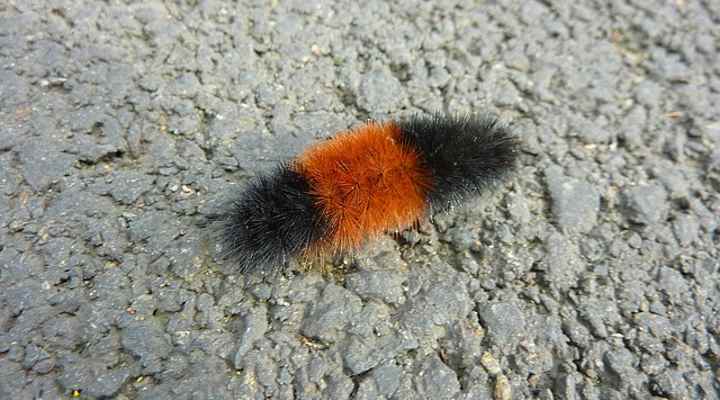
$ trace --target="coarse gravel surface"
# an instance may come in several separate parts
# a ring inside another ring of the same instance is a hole
[[[434,399],[479,400],[490,399],[720,399],[720,89],[720,0],[504,1],[232,1],[209,0],[148,1],[0,0],[0,399]],[[409,231],[368,244],[336,273],[301,272],[297,264],[278,276],[241,275],[216,258],[201,223],[223,197],[256,173],[296,154],[305,145],[369,119],[436,111],[498,113],[525,142],[516,176],[495,191]]]

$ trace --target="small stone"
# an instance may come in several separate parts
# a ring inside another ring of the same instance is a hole
[[[147,241],[149,249],[156,252],[167,252],[171,245],[176,243],[181,234],[182,227],[176,215],[164,212],[154,212],[150,213],[146,213],[130,222],[129,229],[130,239],[135,242]]]
[[[62,367],[62,372],[58,378],[58,382],[67,390],[76,390],[81,393],[84,397],[91,398],[112,398],[121,388],[130,377],[130,372],[128,368],[107,369],[105,366],[89,360],[75,360],[65,362]]]
[[[562,327],[563,331],[568,338],[576,345],[582,348],[586,348],[590,345],[592,338],[589,330],[581,323],[574,319],[568,319],[562,323]]]
[[[660,288],[667,293],[670,303],[679,304],[685,297],[686,299],[689,289],[689,284],[681,272],[669,267],[661,267],[658,280]]]
[[[53,370],[56,364],[54,359],[53,358],[49,358],[40,361],[35,364],[32,369],[35,372],[39,374],[46,374]]]
[[[153,177],[133,171],[118,171],[113,174],[113,180],[110,189],[110,193],[115,200],[124,204],[133,204],[145,193],[151,189],[155,180]]]
[[[632,149],[642,145],[642,133],[645,129],[647,118],[647,113],[644,107],[637,104],[628,114],[623,121],[623,128],[619,134],[624,141],[625,146]]]
[[[147,294],[143,294],[137,298],[133,301],[130,307],[131,313],[140,317],[150,317],[157,308],[157,305],[153,296]]]
[[[343,329],[353,316],[359,314],[362,308],[362,302],[360,298],[346,289],[333,284],[328,284],[324,289],[312,308],[303,321],[302,332],[305,336],[326,341],[333,341],[337,339]]]
[[[258,300],[265,301],[269,300],[272,294],[272,288],[269,284],[261,283],[253,286],[250,291]]]
[[[265,307],[258,307],[252,309],[243,317],[240,329],[240,337],[238,341],[238,346],[234,360],[234,365],[236,369],[241,369],[244,365],[243,360],[244,356],[252,347],[256,341],[263,337],[268,328],[267,312]]]
[[[490,374],[494,376],[500,374],[501,370],[500,365],[496,358],[489,352],[485,352],[481,357],[481,363]]]
[[[399,81],[394,77],[390,71],[384,68],[374,68],[363,79],[359,88],[359,92],[357,97],[359,106],[366,110],[381,113],[386,113],[397,109],[402,103],[404,98],[403,94],[404,90]]]
[[[142,321],[135,321],[121,331],[121,342],[123,347],[131,354],[139,358],[142,365],[151,370],[145,372],[156,372],[155,369],[159,367],[159,360],[168,356],[172,348],[163,330],[158,324],[148,320]]]
[[[507,377],[503,375],[499,375],[496,379],[495,385],[494,396],[495,400],[510,400],[512,397],[512,388],[509,381]]]
[[[555,392],[561,399],[574,400],[578,398],[577,394],[576,383],[576,377],[572,374],[564,374],[557,378]]]
[[[605,358],[610,369],[617,374],[621,378],[635,373],[635,368],[636,358],[626,347],[605,353]]]
[[[25,347],[25,352],[24,359],[22,363],[23,368],[28,369],[34,366],[38,362],[49,357],[48,353],[44,350],[33,343],[32,343]]]
[[[585,233],[592,229],[595,225],[600,206],[600,196],[596,189],[589,183],[567,177],[563,175],[560,167],[553,167],[546,171],[546,178],[552,201],[552,210],[558,225],[563,231],[573,231],[581,233]]]
[[[343,358],[346,367],[355,375],[368,371],[376,366],[393,358],[401,351],[417,347],[417,344],[409,337],[400,333],[377,337],[371,336],[353,336],[349,341],[345,349]]]
[[[633,222],[642,225],[652,225],[663,221],[666,217],[669,211],[669,205],[667,201],[667,194],[663,187],[658,185],[644,185],[637,186],[627,190],[623,193],[623,197],[626,216]]]
[[[358,273],[348,275],[346,281],[346,287],[362,297],[373,297],[391,304],[400,304],[404,302],[404,293],[402,284],[406,279],[404,275],[394,271],[362,271]]]
[[[530,67],[530,62],[528,58],[522,50],[516,48],[506,53],[504,59],[505,63],[510,67],[523,72],[527,72]]]
[[[681,372],[677,370],[667,370],[659,375],[651,379],[649,385],[650,390],[654,395],[666,397],[670,399],[682,399],[686,398],[687,391],[685,390],[686,383]]]
[[[31,139],[19,147],[19,159],[24,178],[35,191],[42,191],[46,189],[61,177],[70,172],[72,165],[76,160],[76,157],[61,151],[62,145],[46,139]]]
[[[461,388],[456,375],[447,365],[443,363],[437,355],[433,355],[429,360],[424,363],[423,369],[417,377],[421,391],[424,395],[424,398],[438,400],[449,400],[454,398]]]
[[[482,383],[475,383],[469,388],[464,391],[464,396],[458,399],[465,400],[492,400],[494,396],[494,388],[487,384],[483,381]]]
[[[243,139],[232,144],[231,151],[238,165],[242,170],[249,171],[257,171],[271,168],[280,160],[291,157],[296,154],[308,145],[312,139],[306,135],[266,135],[255,133],[244,136]]]
[[[374,400],[381,396],[379,396],[376,386],[371,379],[366,379],[361,381],[358,387],[354,397],[355,400]]]
[[[377,367],[371,371],[370,376],[374,379],[379,394],[389,398],[394,394],[398,387],[402,373],[402,369],[393,362],[392,361]]]
[[[649,375],[656,375],[663,371],[668,365],[668,362],[665,357],[660,354],[643,354],[641,362],[640,367],[642,371]]]
[[[459,279],[439,281],[412,297],[410,303],[400,316],[400,321],[403,326],[407,327],[417,336],[431,335],[435,326],[442,326],[453,320],[464,318],[470,311],[472,303],[468,294],[466,284]]]
[[[572,129],[584,143],[588,144],[607,143],[611,137],[610,132],[602,127],[600,123],[587,120],[581,117],[580,119],[573,121],[570,129]]]
[[[696,217],[684,214],[677,217],[673,223],[673,230],[677,239],[681,246],[687,247],[695,241],[698,236],[700,228],[700,225]]]
[[[326,398],[342,400],[349,399],[355,387],[355,386],[351,378],[345,375],[340,371],[331,371],[326,378],[327,383],[327,387],[324,393],[328,396]]]
[[[502,303],[482,304],[479,308],[479,316],[485,328],[489,338],[501,347],[512,347],[518,340],[525,327],[525,322],[522,310],[515,303]]]
[[[640,82],[635,89],[635,99],[641,104],[651,107],[657,106],[661,100],[663,96],[664,89],[660,85],[660,84],[652,80],[648,79]]]

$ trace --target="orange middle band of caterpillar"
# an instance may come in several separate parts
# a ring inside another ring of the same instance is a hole
[[[237,262],[240,271],[265,270],[284,265],[290,258],[313,254],[331,254],[350,251],[359,247],[367,240],[389,231],[398,231],[409,227],[432,212],[448,210],[470,196],[477,195],[506,176],[513,166],[518,152],[518,142],[497,119],[487,116],[445,116],[444,115],[415,116],[403,121],[371,122],[309,147],[295,159],[280,165],[270,173],[259,175],[222,212],[211,217],[219,224],[223,256]]]

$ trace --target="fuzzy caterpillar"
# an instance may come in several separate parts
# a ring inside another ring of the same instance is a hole
[[[265,270],[280,266],[293,257],[350,251],[362,245],[364,241],[388,231],[397,231],[409,227],[431,212],[447,210],[497,183],[511,171],[518,153],[519,143],[495,117],[487,116],[434,114],[425,116],[415,116],[403,121],[371,122],[311,146],[293,160],[280,164],[271,172],[258,176],[220,213],[211,217],[219,226],[223,255],[237,262],[240,271]]]

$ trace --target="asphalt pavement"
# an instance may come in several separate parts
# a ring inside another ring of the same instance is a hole
[[[712,0],[518,1],[147,1],[1,0],[0,5],[0,399],[434,399],[566,399],[720,399],[720,67],[720,2]],[[497,113],[524,142],[517,174],[496,190],[398,235],[388,235],[328,267],[308,271],[297,262],[277,275],[237,274],[232,264],[218,259],[202,220],[251,176],[295,155],[303,146],[365,121],[438,111]]]

